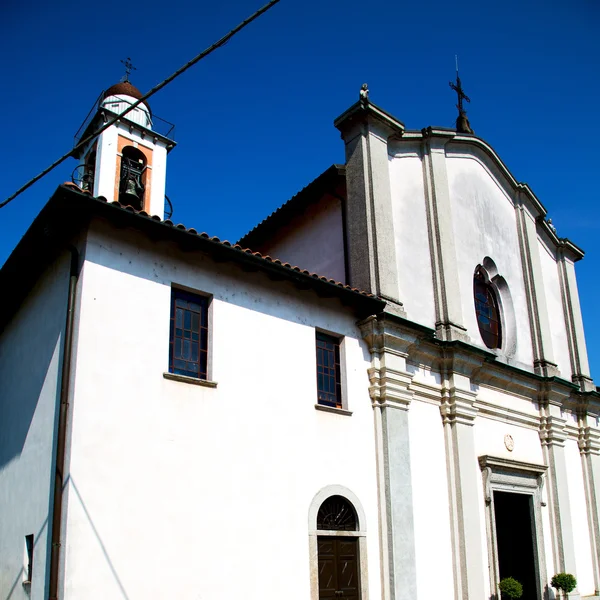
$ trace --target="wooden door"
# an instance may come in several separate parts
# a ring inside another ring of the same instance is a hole
[[[348,537],[333,537],[323,536],[318,538],[319,589],[319,600],[331,598],[343,598],[347,600],[360,600],[359,581],[359,567],[358,538]]]

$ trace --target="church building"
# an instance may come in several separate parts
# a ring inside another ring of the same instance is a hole
[[[590,375],[575,270],[583,250],[558,234],[531,188],[515,179],[492,147],[473,132],[463,107],[460,81],[457,128],[406,129],[402,122],[372,102],[365,84],[357,101],[334,121],[345,146],[346,163],[330,167],[234,244],[171,221],[165,210],[166,159],[175,146],[169,125],[159,119],[128,78],[103,92],[77,136],[77,177],[57,189],[1,269],[0,345],[0,600],[233,600],[326,600],[501,600],[500,581],[511,576],[523,586],[523,600],[560,599],[550,580],[557,573],[571,573],[578,580],[568,599],[600,598],[600,396]]]

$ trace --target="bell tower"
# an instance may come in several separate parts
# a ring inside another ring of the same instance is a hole
[[[144,102],[126,114],[94,139],[77,150],[74,155],[80,162],[73,172],[73,181],[94,196],[104,196],[109,202],[117,201],[126,206],[164,218],[167,155],[175,145],[173,138],[174,125],[154,116],[148,103]],[[128,61],[126,75],[123,80],[102,92],[75,137],[76,146],[108,122],[124,112],[144,95],[128,80],[131,66]]]

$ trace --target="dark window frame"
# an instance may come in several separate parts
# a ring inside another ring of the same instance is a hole
[[[169,373],[190,377],[202,380],[208,380],[209,324],[209,308],[211,297],[174,287],[171,290],[170,327],[169,354]]]
[[[353,531],[355,532],[359,530],[359,525],[357,512],[353,504],[346,498],[340,495],[332,495],[325,499],[319,508],[317,515],[317,530],[326,531]]]
[[[480,334],[485,346],[491,349],[501,349],[502,345],[502,332],[501,311],[497,293],[492,284],[488,282],[483,272],[478,269],[474,274],[473,285],[473,292],[476,318]]]
[[[317,382],[317,404],[327,406],[334,408],[343,408],[342,397],[341,372],[341,338],[318,331],[316,333],[316,360]]]

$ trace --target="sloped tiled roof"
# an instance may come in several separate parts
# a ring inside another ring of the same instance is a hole
[[[361,290],[260,253],[238,244],[234,244],[181,224],[177,224],[115,202],[109,202],[103,197],[93,197],[71,182],[59,187],[25,234],[0,271],[0,288],[14,290],[14,294],[0,295],[0,312],[4,317],[1,324],[6,321],[6,314],[12,314],[24,296],[56,254],[94,217],[101,217],[119,226],[124,226],[139,230],[154,240],[159,239],[171,240],[186,247],[206,252],[218,259],[243,264],[246,269],[262,271],[277,281],[283,279],[292,282],[301,289],[312,289],[322,297],[338,297],[343,303],[353,307],[362,314],[375,314],[383,309],[385,302],[367,291]]]
[[[345,194],[345,176],[346,170],[344,165],[334,164],[299,192],[272,213],[241,238],[237,243],[246,246],[257,247],[273,236],[275,232],[287,224],[296,216],[303,213],[310,204],[317,202],[327,193],[335,194],[338,187],[343,186]]]

